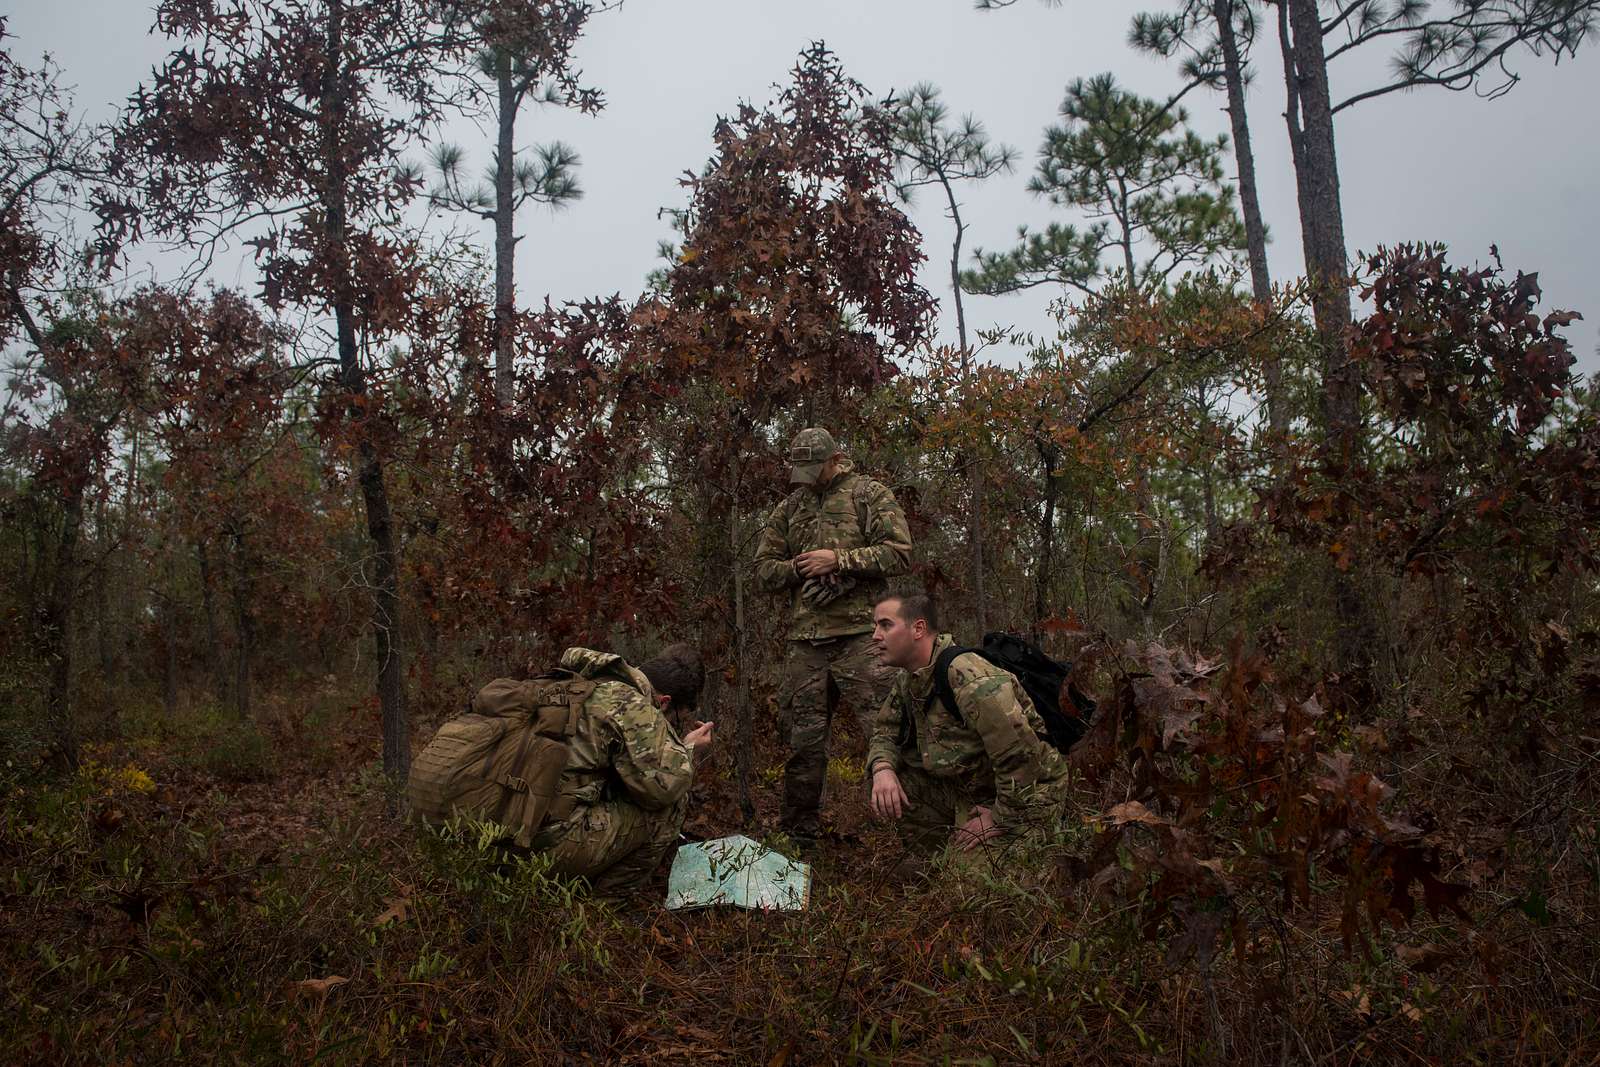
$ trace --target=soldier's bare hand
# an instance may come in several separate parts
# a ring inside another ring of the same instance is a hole
[[[883,820],[898,820],[906,809],[912,807],[894,769],[885,764],[879,764],[874,773],[869,803],[870,808],[874,815]]]
[[[951,844],[960,851],[969,851],[986,842],[1000,836],[1002,830],[996,825],[991,810],[982,806],[972,809],[976,814],[967,822],[956,829],[952,835]]]
[[[713,739],[713,722],[696,721],[693,727],[684,737],[683,741],[697,751],[701,748],[710,744]]]
[[[813,549],[795,556],[794,563],[797,571],[804,577],[818,577],[838,571],[838,553],[831,549]]]

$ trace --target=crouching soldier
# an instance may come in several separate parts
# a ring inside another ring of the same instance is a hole
[[[672,645],[636,669],[618,655],[576,647],[565,650],[555,671],[533,680],[500,679],[481,689],[467,712],[444,726],[414,763],[407,792],[414,813],[435,824],[462,813],[504,825],[508,844],[548,854],[556,873],[587,877],[597,893],[615,894],[645,882],[677,840],[685,819],[695,751],[712,741],[712,724],[698,721],[681,739],[663,713],[670,706],[694,708],[704,678],[699,653],[687,645]]]
[[[883,664],[902,669],[878,716],[866,760],[871,782],[869,806],[877,818],[896,821],[909,850],[928,854],[946,843],[965,852],[987,843],[1048,835],[1058,826],[1065,800],[1067,770],[1064,757],[1042,737],[1046,727],[1025,691],[1013,676],[975,653],[960,654],[950,661],[948,690],[956,706],[948,707],[932,677],[940,653],[954,644],[950,635],[938,633],[936,608],[925,595],[886,598],[875,605],[873,643]]]

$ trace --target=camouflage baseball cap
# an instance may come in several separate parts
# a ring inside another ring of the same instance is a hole
[[[831,434],[825,429],[814,427],[802,430],[793,439],[789,448],[788,457],[791,467],[791,484],[814,485],[824,465],[839,450]]]

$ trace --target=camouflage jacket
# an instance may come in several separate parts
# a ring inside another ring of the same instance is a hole
[[[910,763],[939,779],[957,779],[975,800],[992,803],[993,818],[1002,829],[1029,826],[1056,815],[1065,796],[1067,767],[1063,755],[1040,736],[1046,728],[1027,694],[1012,675],[975,654],[963,654],[950,663],[950,683],[961,714],[958,719],[933,692],[933,662],[916,672],[901,672],[878,714],[867,757],[869,776],[881,762],[900,772]],[[914,722],[915,747],[901,748],[902,728],[906,715]],[[940,634],[933,647],[933,661],[953,643],[950,634]]]
[[[575,646],[563,652],[559,666],[598,683],[586,701],[575,735],[570,740],[570,757],[559,787],[562,795],[570,797],[579,809],[605,799],[624,797],[648,811],[668,808],[687,792],[692,780],[692,750],[679,737],[655,704],[655,693],[647,677],[618,656]]]
[[[788,592],[791,605],[790,640],[815,640],[872,632],[872,607],[887,591],[887,578],[905,573],[910,566],[911,540],[904,514],[888,487],[856,473],[847,458],[838,473],[820,495],[808,487],[798,488],[775,507],[767,519],[754,558],[756,581],[768,592]],[[805,581],[791,562],[799,553],[820,548],[835,549],[839,558],[838,584],[831,600],[819,604],[807,593]]]

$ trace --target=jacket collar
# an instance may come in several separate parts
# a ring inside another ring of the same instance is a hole
[[[954,644],[953,635],[946,633],[940,633],[934,643],[930,660],[926,666],[910,673],[910,686],[914,695],[925,697],[930,691],[933,680],[933,669],[941,653]]]
[[[855,472],[852,460],[847,456],[841,456],[838,469],[833,478],[818,490],[813,486],[813,491],[820,495],[825,494],[838,486],[849,476]]]

